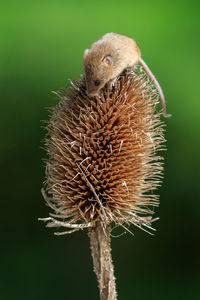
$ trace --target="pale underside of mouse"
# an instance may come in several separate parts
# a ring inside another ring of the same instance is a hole
[[[159,93],[162,105],[163,116],[168,117],[172,116],[166,113],[166,108],[164,95],[160,86],[157,80],[149,68],[146,64],[141,57],[141,53],[139,48],[134,40],[130,38],[120,34],[114,33],[107,33],[98,40],[97,42],[93,43],[90,49],[86,49],[84,53],[83,70],[84,75],[85,79],[87,92],[89,96],[97,96],[100,89],[104,87],[108,83],[111,89],[120,74],[126,69],[133,68],[139,63],[140,63],[152,81]]]

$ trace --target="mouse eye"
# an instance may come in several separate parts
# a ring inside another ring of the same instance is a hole
[[[99,86],[100,84],[100,80],[95,80],[94,82],[95,86]]]

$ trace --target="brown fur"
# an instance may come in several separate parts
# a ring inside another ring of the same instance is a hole
[[[104,87],[106,83],[115,78],[125,69],[128,67],[131,67],[137,63],[141,54],[139,48],[134,40],[123,35],[118,34],[114,33],[107,33],[101,38],[93,44],[91,48],[84,56],[83,69],[86,82],[87,91],[89,95],[96,95],[100,89]],[[109,54],[112,58],[112,65],[106,66],[103,62],[103,58]],[[95,87],[94,81],[96,80],[100,80],[100,85]]]
[[[92,46],[90,50],[87,49],[84,54],[83,70],[85,79],[87,92],[89,96],[94,96],[98,95],[99,90],[103,88],[107,82],[109,87],[113,86],[117,78],[125,69],[129,69],[133,67],[138,63],[140,63],[154,84],[160,96],[163,112],[164,117],[170,117],[171,115],[166,113],[166,107],[164,95],[161,87],[157,80],[149,68],[141,57],[141,53],[135,41],[132,39],[123,35],[115,33],[108,33],[103,36],[96,42]],[[105,59],[108,55],[111,59],[111,64],[105,64]],[[95,85],[95,81],[99,81],[99,85]]]

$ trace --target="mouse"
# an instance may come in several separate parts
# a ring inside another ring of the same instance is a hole
[[[137,64],[139,63],[151,79],[159,94],[162,106],[162,110],[163,116],[167,118],[172,116],[166,113],[166,109],[165,98],[161,87],[156,78],[153,74],[148,66],[144,61],[141,56],[141,51],[136,43],[133,39],[121,34],[111,32],[106,34],[102,36],[99,40],[92,44],[91,48],[84,51],[83,68],[83,72],[85,80],[87,93],[89,97],[98,96],[100,90],[107,84],[111,90],[119,75],[126,69],[134,69]]]

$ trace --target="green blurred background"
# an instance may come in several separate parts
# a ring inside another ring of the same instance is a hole
[[[144,299],[200,299],[200,249],[199,245],[200,231],[200,200],[199,183],[200,175],[200,136],[199,132],[200,108],[199,90],[200,68],[200,1],[103,1],[50,1],[1,1],[0,14],[0,63],[1,107],[0,111],[1,139],[0,155],[1,165],[1,262],[0,299],[30,299],[85,299],[90,300],[99,299],[96,278],[93,273],[87,232],[83,231],[62,237],[55,237],[52,230],[37,221],[37,217],[47,217],[49,211],[40,193],[44,176],[44,168],[42,160],[46,154],[41,148],[44,132],[40,120],[48,119],[48,111],[44,108],[58,104],[58,99],[50,91],[64,87],[69,79],[77,79],[82,72],[83,51],[106,32],[118,32],[134,38],[140,47],[144,59],[158,78],[167,100],[167,112],[174,114],[171,119],[164,120],[166,124],[167,152],[165,152],[165,178],[159,191],[161,202],[156,215],[161,218],[155,225],[157,232],[154,237],[134,228],[135,238],[128,234],[112,240],[113,255],[119,300]]]

